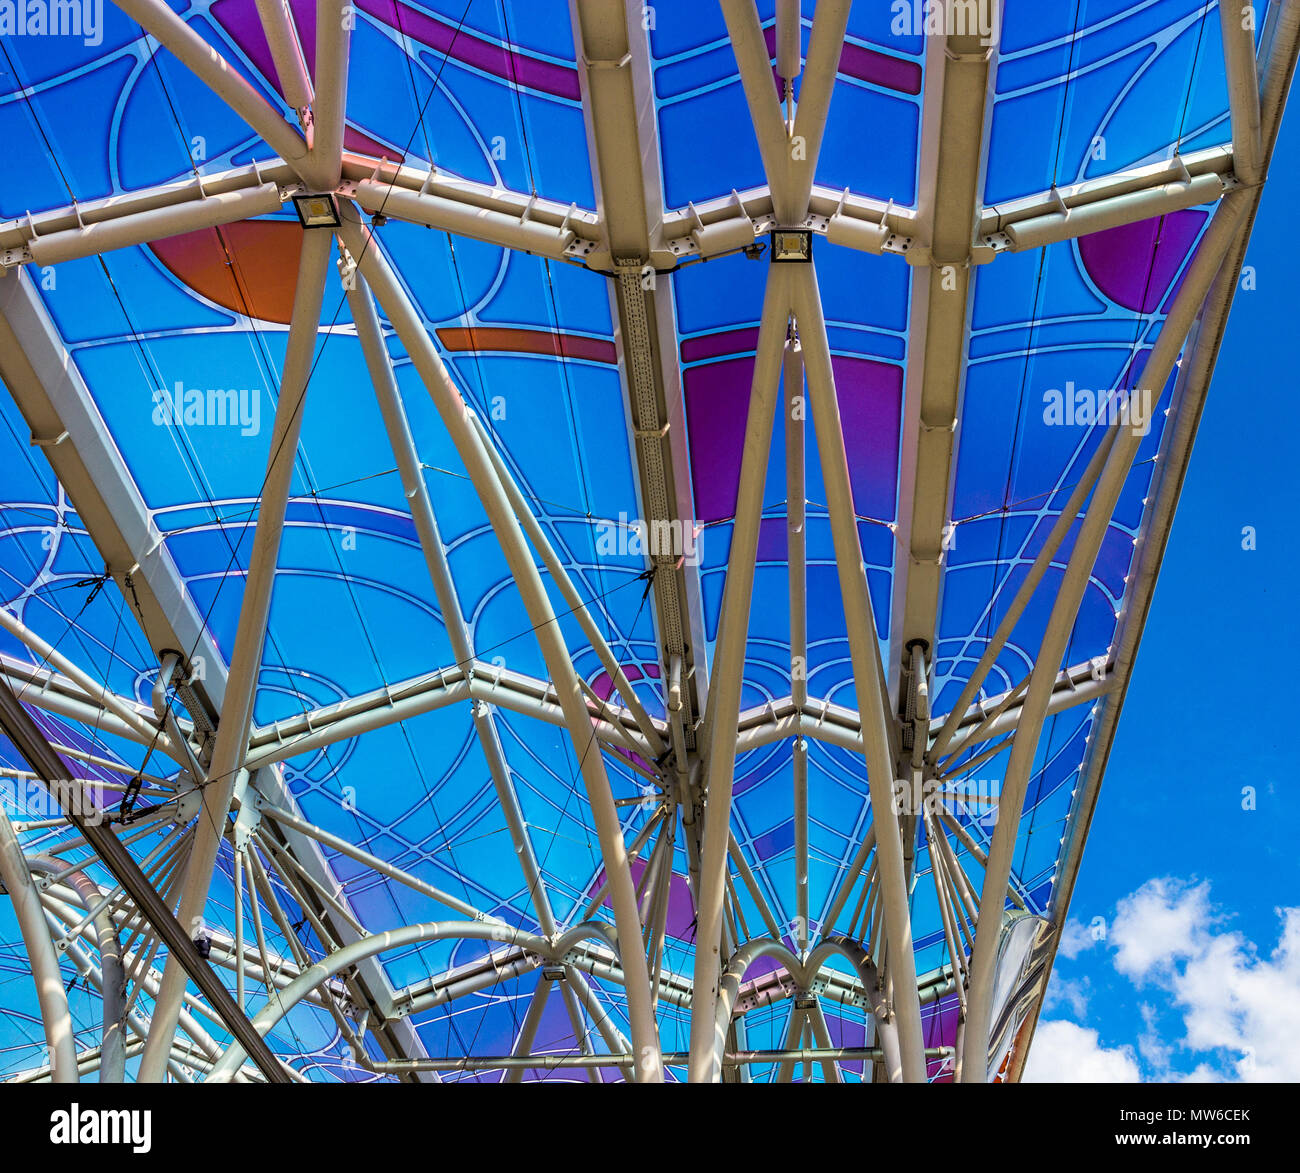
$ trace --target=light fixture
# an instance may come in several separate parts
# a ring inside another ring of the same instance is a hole
[[[770,231],[771,263],[810,263],[812,259],[812,231],[807,229],[795,229],[775,228]]]
[[[304,229],[319,228],[333,229],[341,225],[334,196],[330,193],[323,194],[297,194],[292,197],[299,220]]]

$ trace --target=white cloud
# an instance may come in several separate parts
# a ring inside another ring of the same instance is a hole
[[[1300,1081],[1300,974],[1300,908],[1278,908],[1282,931],[1276,947],[1266,956],[1239,932],[1226,929],[1211,902],[1209,886],[1166,877],[1153,879],[1119,902],[1110,935],[1115,969],[1138,985],[1163,991],[1168,1000],[1159,1005],[1142,1004],[1144,1028],[1137,1046],[1154,1079]],[[1091,1033],[1094,1058],[1087,1060],[1086,1039],[1073,1040],[1083,1062],[1118,1062],[1115,1056],[1134,1058],[1128,1047],[1112,1052],[1099,1047],[1095,1031]],[[1175,1049],[1214,1056],[1183,1076],[1173,1070]],[[1175,1040],[1166,1018],[1172,1013],[1182,1018],[1183,1036]],[[1029,1062],[1032,1066],[1041,1040],[1036,1038]],[[1061,990],[1057,1000],[1071,1001],[1069,991]]]
[[[1091,929],[1078,921],[1072,919],[1067,921],[1058,948],[1059,953],[1066,958],[1072,960],[1088,949],[1092,948],[1097,942],[1098,938]]]
[[[1155,1073],[1155,1078],[1162,1081],[1170,1078],[1173,1047],[1160,1033],[1157,1008],[1149,1003],[1142,1003],[1140,1010],[1145,1027],[1138,1040],[1139,1053],[1144,1061]]]
[[[1130,1047],[1106,1048],[1101,1046],[1098,1031],[1066,1021],[1041,1021],[1037,1027],[1023,1077],[1025,1082],[1126,1083],[1139,1082],[1141,1077],[1137,1061]]]
[[[1087,1012],[1090,983],[1086,977],[1076,980],[1056,978],[1049,982],[1044,1004],[1045,1010],[1053,1010],[1065,1005],[1076,1018],[1083,1018]]]
[[[1134,893],[1120,901],[1110,935],[1110,942],[1116,950],[1115,965],[1120,972],[1139,981],[1146,979],[1156,968],[1166,966],[1176,959],[1193,957],[1202,950],[1211,921],[1208,883],[1193,887],[1170,877],[1150,880]]]
[[[1300,1081],[1300,1058],[1295,1045],[1300,1035],[1300,908],[1277,909],[1283,923],[1280,942],[1269,958],[1260,958],[1254,945],[1235,932],[1212,935],[1203,949],[1169,977],[1167,984],[1184,1013],[1187,1046],[1195,1050],[1222,1050],[1229,1053],[1238,1078],[1247,1081]]]

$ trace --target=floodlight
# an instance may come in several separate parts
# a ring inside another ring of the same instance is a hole
[[[770,232],[771,255],[771,263],[810,263],[812,259],[812,230],[776,228]]]
[[[334,196],[328,192],[322,194],[299,194],[292,197],[299,220],[304,229],[317,228],[335,228],[341,225]]]

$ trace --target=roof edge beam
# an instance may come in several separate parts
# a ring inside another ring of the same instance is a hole
[[[1167,454],[1163,441],[1157,483],[1150,495],[1156,500],[1144,526],[1131,595],[1119,637],[1114,672],[1114,698],[1104,705],[1067,828],[1067,842],[1058,871],[1050,913],[1053,924],[1059,927],[1067,916],[1086,840],[1154,592],[1204,403],[1226,327],[1262,192],[1260,186],[1251,190],[1245,225],[1219,273],[1180,369],[1174,394],[1176,409]],[[1261,133],[1266,172],[1278,135],[1282,114],[1300,51],[1300,3],[1271,4],[1259,54]],[[1039,998],[1028,1013],[1029,1022],[1011,1056],[1010,1071],[1014,1080],[1022,1074],[1042,1003]],[[1044,989],[1051,974],[1060,934],[1052,935],[1044,961]]]
[[[969,1011],[960,1081],[986,1083],[992,1016],[993,981],[1004,918],[1002,914],[1027,786],[1034,762],[1051,692],[1100,548],[1142,438],[1138,429],[1116,424],[1116,436],[1077,537],[1031,674],[1016,735],[1004,776],[999,816],[989,854],[980,901],[984,913],[977,927],[970,969]],[[1145,365],[1140,383],[1144,387],[1163,388],[1243,220],[1247,188],[1224,199],[1197,251]]]

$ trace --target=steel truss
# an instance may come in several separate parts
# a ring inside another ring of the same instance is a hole
[[[141,866],[128,854],[129,828],[103,829],[67,810],[80,860],[24,855],[25,826],[0,816],[0,872],[33,962],[50,1059],[23,1079],[120,1078],[126,1056],[141,1054],[140,1079],[294,1079],[261,1039],[299,1001],[327,1010],[367,1072],[436,1081],[441,1072],[572,1068],[653,1083],[670,1064],[697,1081],[743,1078],[754,1063],[841,1080],[843,1062],[864,1062],[877,1079],[924,1081],[929,1060],[944,1059],[968,1083],[1022,1070],[1297,57],[1300,1],[1272,4],[1258,67],[1252,37],[1222,8],[1232,142],[990,208],[979,203],[997,50],[957,35],[928,42],[919,200],[912,211],[813,182],[850,0],[821,0],[802,62],[798,4],[777,3],[777,68],[787,87],[782,108],[753,0],[720,0],[767,177],[762,187],[680,211],[663,206],[648,45],[632,0],[570,0],[598,208],[594,214],[512,191],[343,152],[348,36],[338,0],[319,0],[314,78],[283,4],[257,3],[294,129],[161,0],[115,1],[225,102],[279,157],[274,161],[30,215],[0,230],[0,374],[160,661],[153,707],[116,695],[6,612],[0,621],[42,664],[0,658],[0,712],[34,777],[56,789],[87,752],[48,743],[23,704],[157,749],[176,764],[145,779],[174,828]],[[237,639],[228,666],[217,650],[75,364],[24,271],[270,213],[302,191],[337,195],[340,274],[456,663],[260,728],[251,715],[332,242],[330,233],[307,232]],[[362,211],[392,216],[610,277],[630,445],[646,520],[694,525],[671,271],[745,248],[770,227],[801,228],[913,269],[892,652],[883,662],[866,586],[815,265],[769,268],[718,640],[708,678],[698,571],[664,556],[650,563],[664,719],[651,718],[488,433],[468,409]],[[971,266],[1215,200],[1220,203],[1148,360],[1141,385],[1162,388],[1185,346],[1121,635],[1107,662],[1061,668],[1069,634],[1139,440],[1111,427],[951,712],[931,714],[929,690],[969,335]],[[539,931],[518,929],[304,819],[279,772],[285,759],[456,703],[468,703]],[[806,653],[803,428],[787,427],[792,691],[748,712],[739,705],[764,482],[776,412],[806,393],[816,431],[859,711],[812,697],[795,666]],[[862,757],[873,817],[820,920],[812,917],[801,881],[794,934],[786,933],[732,833],[731,792],[738,755],[784,740],[793,743],[797,878],[807,879],[807,763],[814,746]],[[549,680],[532,679],[477,659],[395,380],[376,303],[414,363],[464,464],[534,624]],[[501,744],[499,710],[564,727],[579,761],[606,877],[580,916],[558,923]],[[1027,913],[1010,858],[1044,718],[1080,703],[1101,707],[1062,866],[1009,1008],[992,1004],[1000,948]],[[532,974],[537,985],[510,1056],[428,1056],[411,1021],[439,1006]],[[326,847],[465,918],[367,932],[325,858]],[[895,804],[896,778],[928,794],[1009,748],[997,829],[982,843],[945,813]],[[1051,567],[1064,570],[1040,650],[1023,680],[993,698],[981,686]],[[949,961],[940,973],[916,975],[907,896],[921,835],[928,846]],[[485,957],[399,991],[387,981],[381,954],[440,938],[489,942]],[[663,967],[672,855],[681,834],[698,922],[693,977]],[[105,996],[102,1046],[76,1053],[53,939]],[[614,684],[617,700],[597,698],[577,674],[537,566],[540,560]],[[233,858],[237,930],[201,956],[185,927],[201,923],[221,851]],[[654,815],[625,843],[603,755],[654,783]],[[582,1052],[565,1058],[534,1053],[536,1028],[557,984]],[[922,1046],[920,1006],[955,993],[963,1016],[955,1055]],[[789,1001],[785,1047],[756,1053],[743,1046],[745,1013]],[[821,1003],[854,1007],[869,1018],[868,1047],[833,1048]],[[690,1053],[662,1054],[656,1020],[662,1004],[690,1011]],[[281,901],[292,899],[326,952],[310,957]],[[611,1021],[600,982],[626,995],[630,1040]],[[278,992],[252,1020],[244,1013],[249,982]],[[739,910],[738,881],[759,910],[763,933],[751,934]],[[85,874],[102,863],[119,887],[104,893]],[[289,954],[267,949],[263,919],[276,923]],[[178,772],[202,781],[196,820]],[[746,969],[762,956],[781,968],[747,982]],[[978,884],[955,854],[953,837],[983,872]],[[257,939],[243,940],[247,898]],[[234,972],[233,997],[213,967]],[[1078,522],[1068,559],[1057,555]]]

